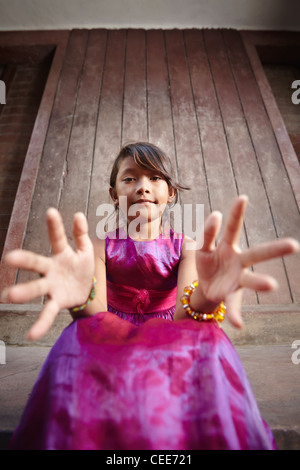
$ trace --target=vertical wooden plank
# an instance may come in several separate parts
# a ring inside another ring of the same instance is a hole
[[[187,203],[196,204],[204,204],[205,212],[207,215],[210,210],[208,191],[206,183],[202,152],[196,116],[188,66],[186,58],[185,47],[182,31],[174,30],[165,32],[171,98],[175,141],[179,180],[184,184],[190,186],[191,190],[182,194],[181,200],[183,204]]]
[[[66,164],[59,208],[64,220],[67,233],[70,240],[73,240],[72,229],[74,212],[80,211],[87,213],[88,201],[93,160],[94,146],[97,117],[106,46],[107,31],[103,30],[92,30],[89,34],[89,38],[87,48],[76,105],[73,124],[66,159]]]
[[[130,29],[128,32],[126,54],[125,73],[124,96],[122,135],[122,143],[138,141],[148,141],[147,120],[147,103],[146,80],[146,59],[145,54],[146,50],[145,37],[145,31],[141,30],[134,30]]]
[[[232,85],[232,77],[225,72],[219,64],[220,56],[219,44],[214,42],[216,32],[210,31],[203,31],[204,41],[200,48],[205,50],[207,55],[207,61],[205,64],[205,57],[202,61],[202,67],[205,71],[205,76],[211,75],[210,96],[213,102],[213,121],[207,120],[200,116],[203,135],[203,141],[205,141],[205,157],[211,196],[213,207],[222,211],[226,219],[233,200],[237,194],[237,190],[234,172],[224,130],[224,118],[221,99],[221,93],[230,93]],[[218,86],[218,80],[222,80],[222,89],[220,90]],[[235,113],[235,109],[232,107],[230,112]],[[215,97],[211,97],[215,94]]]
[[[233,32],[225,34],[229,56],[241,100],[258,160],[260,166],[272,207],[274,218],[279,236],[284,236],[288,234],[297,235],[298,229],[298,211],[296,208],[295,199],[291,188],[277,143],[256,82],[247,57],[244,51],[240,37]],[[294,214],[292,221],[295,221],[295,227],[287,226],[285,217],[287,213]]]
[[[267,194],[276,230],[276,234],[280,237],[291,236],[299,239],[300,227],[300,220],[298,208],[284,164],[268,117],[253,73],[251,68],[240,37],[236,32],[225,32],[225,36],[229,57],[247,122]],[[300,302],[300,270],[299,255],[285,258],[284,265],[287,273],[292,300]],[[283,284],[279,292],[283,294]],[[279,281],[285,282],[280,276]],[[283,299],[279,299],[281,304]]]
[[[237,192],[236,184],[231,166],[231,162],[224,130],[224,126],[214,83],[215,78],[212,76],[212,72],[207,54],[203,36],[203,32],[195,30],[185,31],[187,54],[189,62],[194,96],[203,150],[205,168],[206,170],[211,202],[213,209],[222,210],[225,220],[233,200],[236,196]],[[257,303],[257,297],[255,293],[246,290],[244,296],[243,300],[245,304],[253,304]],[[247,248],[247,240],[244,232],[241,238],[241,244],[243,248]],[[209,50],[208,53],[214,56],[214,52]],[[230,76],[226,82],[230,81]]]
[[[167,154],[171,161],[174,175],[180,184],[181,180],[178,170],[175,149],[171,100],[169,86],[169,80],[164,33],[162,30],[152,30],[147,32],[147,70],[148,114],[149,140],[160,148]],[[175,231],[182,232],[182,228],[181,221],[175,223],[170,220],[171,225]],[[180,203],[182,192],[178,193],[178,203]],[[162,220],[167,220],[168,215],[168,211],[165,212],[166,217]]]
[[[66,158],[70,135],[72,127],[78,87],[87,44],[88,32],[85,30],[73,30],[70,35],[69,41],[60,80],[58,86],[47,136],[41,161],[34,194],[23,247],[46,255],[49,253],[49,245],[45,220],[45,212],[49,206],[58,207],[62,182],[64,177]],[[23,282],[33,277],[32,274],[23,271],[19,273],[18,280]]]
[[[239,194],[246,193],[250,199],[250,206],[245,221],[246,232],[249,245],[252,246],[271,239],[276,238],[272,217],[269,209],[267,197],[256,160],[243,112],[232,74],[221,31],[205,32],[206,45],[213,74],[225,131]],[[270,263],[253,267],[257,271],[272,273],[276,273],[283,285],[280,293],[258,294],[259,301],[265,303],[284,303],[291,300],[283,266],[281,260],[275,260]],[[268,232],[268,239],[264,238]]]
[[[162,148],[170,157],[175,167],[175,155],[173,131],[172,113],[169,89],[169,82],[165,48],[164,35],[163,30],[151,30],[147,32],[147,80],[148,102],[148,117],[149,141]]]
[[[96,214],[97,208],[101,203],[110,203],[111,201],[109,194],[109,179],[113,161],[120,148],[121,142],[122,116],[123,104],[124,74],[124,67],[126,44],[126,30],[115,30],[108,32],[108,39],[99,109],[98,114],[94,155],[93,172],[91,182],[88,212],[88,218],[91,237],[96,238],[96,227],[100,219]]]

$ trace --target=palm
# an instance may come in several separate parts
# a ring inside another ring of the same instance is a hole
[[[45,277],[48,283],[48,292],[47,294],[49,298],[55,299],[60,309],[70,308],[84,303],[88,296],[88,293],[91,287],[91,280],[93,276],[93,257],[88,253],[76,252],[68,245],[61,253],[54,255],[48,271],[45,275]]]
[[[236,290],[239,285],[239,278],[242,268],[239,253],[225,241],[222,241],[214,251],[208,252],[198,251],[196,255],[199,279],[201,279],[201,285],[204,293],[207,298],[217,303],[225,299],[228,294],[229,293]]]
[[[49,237],[53,253],[52,257],[44,257],[28,251],[18,250],[11,252],[7,257],[6,261],[12,266],[19,268],[33,271],[42,275],[39,279],[11,287],[7,294],[10,301],[20,303],[27,302],[37,297],[44,296],[48,298],[39,318],[33,327],[29,335],[32,339],[36,339],[47,332],[60,310],[73,307],[84,303],[89,295],[95,267],[93,246],[88,234],[87,222],[83,214],[76,214],[74,218],[74,226],[73,231],[76,244],[76,252],[72,249],[67,240],[62,220],[57,210],[51,209],[47,215]]]
[[[240,310],[242,298],[242,288],[247,288],[258,291],[271,290],[277,288],[277,282],[272,277],[251,271],[249,267],[263,261],[293,253],[298,250],[298,243],[291,239],[281,239],[241,251],[239,247],[240,236],[243,224],[243,218],[247,203],[247,198],[243,197],[238,197],[233,206],[220,243],[216,247],[216,240],[221,227],[222,215],[216,212],[209,217],[205,225],[204,234],[204,243],[202,249],[196,252],[196,259],[199,282],[205,298],[216,304],[222,301],[226,302],[228,319],[236,326],[242,326]]]

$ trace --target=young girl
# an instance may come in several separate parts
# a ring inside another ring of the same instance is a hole
[[[160,149],[147,143],[137,143],[123,147],[115,162],[111,173],[110,194],[117,208],[121,200],[126,202],[121,209],[127,218],[127,227],[118,229],[103,240],[98,240],[93,244],[88,235],[87,221],[82,214],[75,214],[74,221],[75,252],[68,243],[61,218],[57,210],[49,209],[47,213],[49,236],[53,251],[51,258],[20,250],[9,253],[6,260],[11,266],[34,271],[40,274],[39,278],[26,284],[13,286],[4,295],[11,302],[27,302],[38,296],[47,296],[48,300],[39,318],[27,335],[33,341],[46,333],[60,310],[70,308],[74,321],[63,332],[50,352],[33,390],[19,426],[15,432],[11,444],[11,449],[157,449],[275,449],[272,433],[262,419],[243,368],[233,346],[219,325],[227,307],[226,318],[239,328],[242,324],[240,312],[242,288],[269,290],[276,288],[276,280],[248,270],[252,264],[298,251],[297,241],[289,239],[279,240],[241,252],[238,246],[247,200],[243,195],[234,202],[220,244],[215,243],[221,227],[221,214],[215,211],[207,219],[204,229],[204,242],[201,249],[193,250],[189,239],[170,230],[167,235],[162,228],[162,215],[167,205],[175,202],[181,186],[174,181],[167,158]],[[125,232],[138,221],[137,229]]]

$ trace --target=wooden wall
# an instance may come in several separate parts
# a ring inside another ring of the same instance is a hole
[[[226,215],[235,196],[244,192],[249,196],[250,202],[245,221],[242,244],[245,248],[281,236],[300,236],[299,200],[299,166],[263,72],[261,64],[255,51],[255,39],[251,34],[228,30],[71,30],[73,31],[34,33],[0,33],[3,47],[13,38],[17,42],[26,37],[26,44],[54,44],[56,48],[41,105],[26,158],[4,251],[20,246],[44,254],[50,254],[45,223],[45,211],[50,206],[58,207],[62,213],[70,241],[73,213],[83,210],[88,216],[91,235],[95,236],[97,222],[96,209],[101,202],[108,202],[108,180],[112,161],[122,144],[134,140],[148,140],[162,147],[171,157],[180,181],[190,186],[192,190],[182,194],[181,203],[204,203],[206,216],[211,210],[221,210]],[[244,303],[248,305],[293,305],[297,310],[300,297],[300,275],[299,258],[279,260],[255,268],[276,276],[281,285],[279,292],[268,294],[254,294],[246,291]],[[1,266],[1,282],[3,286],[14,281],[17,273]],[[31,278],[28,273],[20,272],[17,277],[19,282]],[[291,34],[286,40],[299,43],[299,34]],[[266,33],[259,42],[272,41],[272,33]]]

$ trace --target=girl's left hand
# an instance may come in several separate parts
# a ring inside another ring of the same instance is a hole
[[[242,288],[249,288],[256,291],[270,291],[277,288],[277,282],[274,278],[251,271],[249,267],[257,263],[297,252],[299,248],[298,242],[290,238],[280,239],[241,251],[239,244],[241,232],[243,225],[243,219],[248,200],[246,196],[239,196],[233,205],[221,240],[216,247],[216,239],[220,231],[223,216],[218,212],[214,212],[208,217],[204,229],[204,243],[202,248],[196,252],[196,261],[199,283],[206,299],[218,305],[222,300],[227,305],[226,315],[231,323],[238,328],[242,326],[241,310],[242,294]]]

